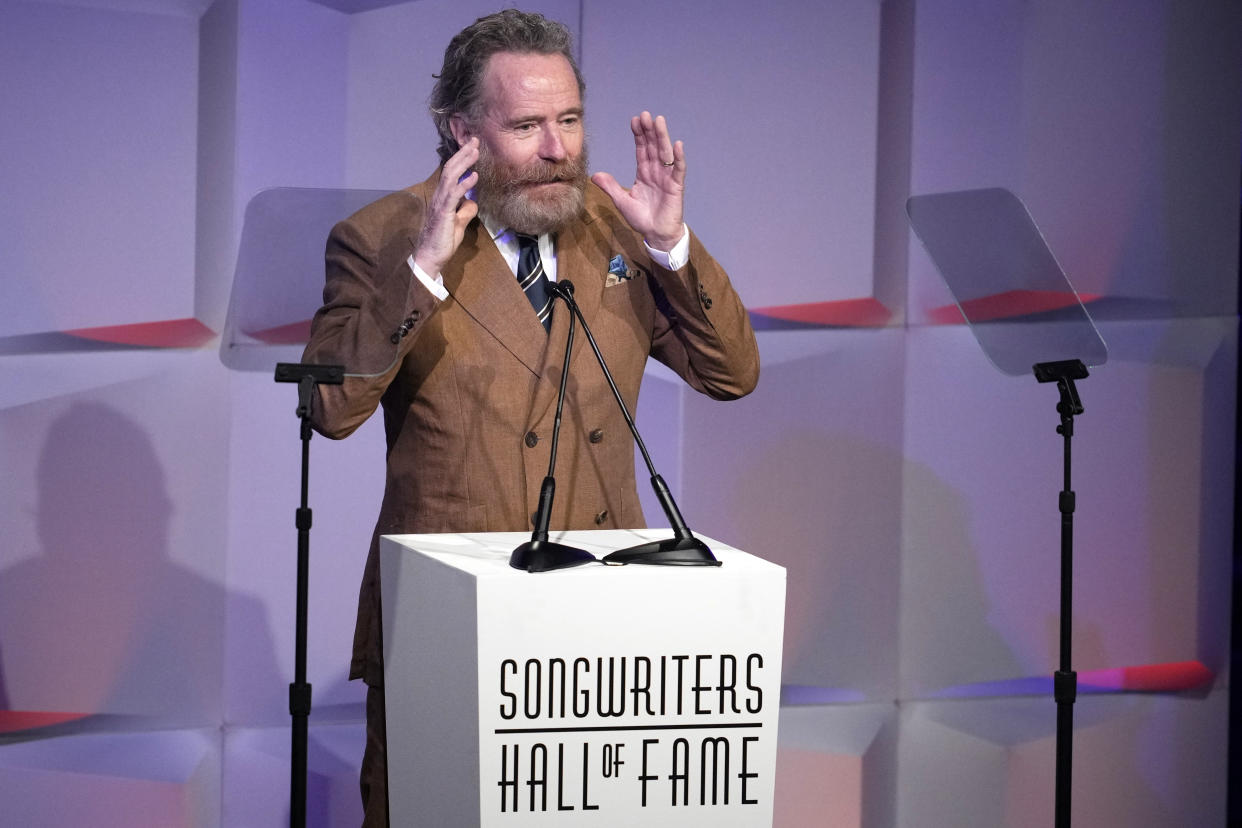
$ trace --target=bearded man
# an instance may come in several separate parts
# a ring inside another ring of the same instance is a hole
[[[747,315],[727,276],[682,221],[686,158],[682,142],[672,142],[664,119],[645,112],[631,120],[637,163],[635,183],[627,190],[606,172],[587,178],[582,81],[567,28],[538,15],[508,10],[478,20],[451,40],[431,100],[432,115],[440,135],[440,167],[428,180],[377,201],[334,227],[327,244],[324,305],[316,315],[303,361],[342,364],[350,372],[342,386],[319,386],[311,417],[317,430],[331,438],[345,437],[382,405],[388,450],[385,492],[361,587],[351,675],[368,683],[368,737],[361,782],[367,826],[387,825],[387,803],[378,539],[382,534],[530,530],[548,457],[569,318],[566,309],[553,303],[547,280],[573,279],[576,298],[632,411],[649,355],[666,364],[696,390],[722,400],[746,395],[758,381],[759,356]],[[574,349],[555,472],[560,484],[550,523],[553,529],[633,528],[645,525],[637,496],[632,438],[590,350]]]

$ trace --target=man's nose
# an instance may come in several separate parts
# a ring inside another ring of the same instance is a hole
[[[539,152],[541,158],[548,161],[559,162],[565,159],[566,155],[565,146],[558,129],[553,127],[543,131]]]

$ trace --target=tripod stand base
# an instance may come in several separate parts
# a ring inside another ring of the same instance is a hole
[[[571,567],[599,561],[594,556],[582,549],[550,541],[533,540],[522,544],[513,550],[509,563],[511,567],[529,572],[538,572]]]
[[[613,552],[607,555],[602,559],[605,564],[633,564],[671,566],[721,566],[720,562],[703,542],[693,537],[686,538],[671,538],[642,544]]]

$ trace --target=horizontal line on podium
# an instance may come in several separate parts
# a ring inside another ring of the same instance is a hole
[[[741,728],[760,728],[764,725],[760,722],[751,723],[709,723],[687,724],[633,725],[562,727],[536,728],[501,728],[494,731],[495,735],[516,734],[590,732],[631,731],[712,729]]]

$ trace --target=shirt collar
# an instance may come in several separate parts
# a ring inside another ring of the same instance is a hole
[[[509,232],[508,228],[503,226],[497,226],[493,220],[487,216],[480,215],[480,220],[494,242],[502,236]]]
[[[517,232],[508,227],[498,225],[490,217],[480,214],[479,218],[493,242],[499,244],[506,243],[518,246]],[[553,234],[543,234],[539,236],[541,251],[544,255],[553,252],[554,238]]]

